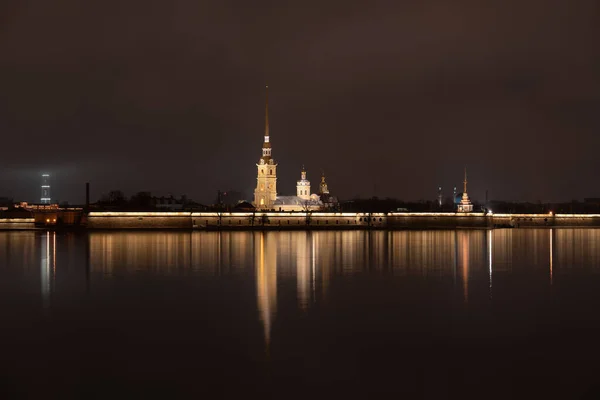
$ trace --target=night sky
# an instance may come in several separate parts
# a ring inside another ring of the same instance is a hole
[[[0,7],[0,195],[28,201],[39,200],[40,173],[52,173],[53,199],[77,203],[85,201],[85,182],[90,181],[93,201],[112,189],[121,189],[128,195],[147,190],[157,195],[186,195],[202,203],[215,200],[217,190],[237,189],[251,194],[256,183],[256,163],[260,157],[264,122],[265,83],[269,85],[271,139],[274,157],[279,163],[278,193],[292,195],[303,163],[316,192],[321,168],[325,170],[331,191],[343,199],[359,196],[399,197],[407,200],[434,199],[441,184],[446,194],[462,182],[463,166],[468,166],[471,198],[482,201],[487,188],[491,199],[558,201],[600,196],[600,2],[583,0],[325,1],[163,1],[3,0]]]

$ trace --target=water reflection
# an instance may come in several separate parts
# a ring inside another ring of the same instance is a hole
[[[256,283],[258,307],[260,315],[260,318],[263,323],[265,341],[268,347],[270,343],[270,338],[272,323],[276,313],[277,297],[277,243],[273,234],[258,233],[259,237],[257,241],[256,262]]]
[[[55,283],[56,267],[56,232],[46,232],[45,234],[40,242],[40,271],[41,291],[43,308],[48,308],[50,305],[50,297]]]
[[[308,308],[311,296],[311,288],[314,287],[315,249],[314,237],[310,234],[308,234],[304,237],[300,237],[297,243],[296,258],[297,280],[297,299],[299,308],[305,310]]]
[[[363,275],[388,275],[395,278],[412,277],[443,280],[457,285],[455,291],[466,304],[471,303],[473,293],[483,293],[483,282],[489,300],[507,275],[526,272],[544,274],[547,284],[554,284],[560,275],[576,270],[585,273],[597,273],[600,269],[600,229],[500,229],[495,230],[422,231],[268,232],[93,232],[86,235],[59,235],[49,232],[0,232],[0,266],[29,271],[35,264],[36,291],[41,292],[43,307],[50,307],[51,298],[59,287],[93,288],[94,280],[127,277],[134,279],[135,274],[185,276],[196,279],[204,277],[227,278],[231,276],[253,277],[259,317],[263,324],[265,340],[269,342],[278,302],[278,296],[294,286],[297,309],[307,312],[329,294],[332,282],[336,279]],[[65,267],[70,263],[82,269],[76,276],[76,268],[71,266],[71,272],[78,281],[70,283]],[[66,256],[57,260],[60,247]]]
[[[600,230],[500,230],[412,231],[288,232],[171,232],[167,233],[145,232],[90,233],[89,238],[89,255],[91,272],[101,272],[104,277],[141,272],[180,275],[203,275],[218,276],[252,274],[257,276],[257,291],[269,297],[258,301],[264,319],[270,325],[276,302],[277,279],[295,279],[297,303],[300,309],[306,310],[321,297],[326,295],[331,279],[337,276],[349,276],[366,273],[391,274],[395,276],[449,277],[460,286],[464,302],[469,303],[470,279],[485,272],[488,293],[491,298],[494,275],[512,273],[514,265],[533,267],[549,266],[551,283],[558,263],[570,267],[578,266],[569,260],[582,259],[587,267],[599,264],[597,241]],[[560,244],[554,245],[555,235]]]
[[[42,385],[29,385],[43,390],[63,376],[85,377],[98,388],[108,381],[96,371],[114,371],[108,378],[109,391],[135,381],[135,393],[145,379],[162,380],[177,388],[186,381],[206,392],[205,383],[214,380],[219,390],[231,384],[231,376],[241,388],[281,385],[276,392],[284,393],[299,380],[315,394],[320,387],[354,388],[346,382],[367,382],[361,395],[369,396],[384,381],[399,387],[415,382],[444,390],[461,381],[470,388],[476,376],[476,393],[497,384],[516,367],[517,384],[532,371],[554,372],[553,381],[560,382],[565,372],[571,381],[593,382],[593,372],[584,363],[598,358],[597,336],[600,278],[600,229],[501,229],[444,231],[254,232],[92,232],[85,234],[34,232],[0,232],[0,316],[6,323],[0,333],[3,343],[10,343],[7,373],[18,371],[39,381],[39,366],[50,360],[60,360],[71,369],[49,369],[55,374]],[[383,368],[392,360],[403,360],[406,370]],[[445,367],[449,359],[459,364],[449,376]],[[172,368],[188,360],[195,368]],[[398,376],[405,376],[406,382],[397,383]],[[501,397],[516,397],[514,392]]]

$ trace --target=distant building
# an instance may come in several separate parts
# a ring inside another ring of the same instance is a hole
[[[467,191],[467,171],[465,167],[464,186],[464,190],[462,194],[462,198],[459,204],[458,205],[457,211],[459,212],[463,212],[467,213],[473,211],[473,205],[470,200]]]
[[[41,204],[50,204],[51,202],[50,181],[50,175],[48,174],[42,174],[41,195]]]
[[[18,203],[15,203],[14,206],[15,209],[22,209],[32,211],[40,211],[57,210],[60,208],[58,204],[33,204],[26,202],[22,202]]]
[[[339,207],[339,202],[336,196],[331,195],[327,184],[325,178],[325,174],[326,173],[322,172],[320,185],[319,189],[319,193],[320,199],[323,204],[323,208],[331,210],[331,209],[335,209]]]
[[[246,201],[241,201],[233,207],[233,211],[240,212],[251,212],[255,211],[255,207],[250,203]]]
[[[228,190],[226,191],[219,191],[218,194],[217,204],[228,208],[235,207],[239,203],[244,200],[244,196],[241,192],[234,190]]]
[[[187,196],[182,196],[178,199],[171,195],[167,197],[163,196],[159,197],[151,197],[151,203],[155,208],[163,210],[170,210],[172,211],[183,210],[187,202]]]

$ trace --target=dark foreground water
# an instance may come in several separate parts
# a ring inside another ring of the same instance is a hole
[[[389,393],[410,398],[499,398],[600,398],[600,230],[586,229],[387,232],[130,232],[88,233],[0,232],[0,398],[305,398],[390,398]]]

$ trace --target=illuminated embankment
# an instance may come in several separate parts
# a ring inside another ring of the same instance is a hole
[[[33,218],[0,218],[0,230],[26,230],[35,229],[35,222]]]
[[[90,212],[86,219],[86,226],[90,229],[219,229],[227,230],[246,229],[418,229],[492,228],[509,227],[517,228],[534,227],[600,227],[600,214],[510,214],[456,213],[357,213],[253,212],[238,213],[220,212]]]
[[[558,227],[600,227],[600,214],[510,214],[456,213],[353,213],[295,212],[244,212],[240,213],[218,212],[91,212],[86,215],[83,211],[59,210],[51,213],[45,212],[34,213],[34,218],[24,218],[0,219],[0,230],[77,228],[98,229],[133,229],[230,230],[272,229],[277,230],[331,229],[335,230],[354,229],[445,229],[468,228],[482,229],[495,228]]]

